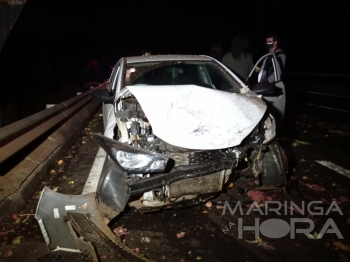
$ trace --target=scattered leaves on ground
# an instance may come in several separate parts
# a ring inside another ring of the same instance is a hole
[[[129,232],[127,232],[127,228],[124,228],[120,226],[121,227],[114,228],[113,231],[114,234],[120,237],[129,234]]]
[[[339,204],[341,204],[345,203],[350,202],[350,201],[346,196],[342,196],[338,198],[337,198],[336,202]]]
[[[311,145],[311,143],[299,140],[295,140],[297,139],[293,140],[292,144],[290,144],[294,147],[301,145]]]
[[[13,256],[13,252],[12,249],[10,249],[6,251],[2,254],[2,258],[6,258],[5,259],[9,258]]]
[[[326,191],[324,187],[316,184],[311,184],[300,182],[299,182],[300,184],[306,187],[315,191]]]
[[[142,237],[141,240],[141,242],[146,243],[148,243],[152,240],[150,238],[146,236],[147,237]]]
[[[205,204],[206,207],[211,208],[213,204],[211,203],[213,202],[209,201]]]
[[[16,231],[13,229],[11,229],[7,231],[3,231],[1,232],[0,230],[0,236],[7,235],[8,233],[12,233]]]
[[[181,232],[176,234],[177,238],[181,238],[185,237],[186,233],[185,232]]]
[[[14,238],[12,242],[13,245],[17,245],[21,243],[23,236],[19,236],[15,238]]]
[[[261,238],[257,238],[257,239],[251,241],[247,240],[244,240],[248,243],[253,244],[251,243],[255,243],[259,246],[262,247],[267,250],[274,251],[275,251],[275,248],[272,246],[263,241],[262,240]]]
[[[346,245],[340,242],[334,242],[333,245],[335,246],[336,250],[339,250],[350,251],[350,246],[348,245]]]

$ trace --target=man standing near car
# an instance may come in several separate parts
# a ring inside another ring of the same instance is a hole
[[[278,43],[279,39],[278,35],[274,33],[271,33],[267,35],[266,40],[266,48],[268,51],[268,53],[274,53],[276,57],[277,61],[277,65],[276,66],[278,70],[280,80],[285,67],[286,57],[283,51],[279,46]],[[267,82],[271,83],[276,82],[276,81],[272,64],[272,58],[270,57],[266,57],[264,61],[263,60],[262,68],[257,68],[255,69],[257,72],[260,71],[258,79],[259,82],[269,81]]]

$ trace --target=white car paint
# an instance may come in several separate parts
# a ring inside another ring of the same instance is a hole
[[[125,87],[136,97],[152,126],[153,133],[165,141],[176,146],[192,149],[206,150],[226,148],[239,145],[242,141],[256,126],[263,116],[266,110],[266,105],[262,100],[253,93],[242,94],[232,93],[211,89],[193,85],[182,85],[180,86],[131,86]]]
[[[104,130],[104,135],[110,138],[113,138],[114,134],[114,129],[116,125],[116,120],[115,115],[114,108],[113,104],[104,104],[102,108],[103,108],[103,112]]]

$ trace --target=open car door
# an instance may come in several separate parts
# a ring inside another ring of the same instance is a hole
[[[281,79],[281,70],[276,57],[274,53],[268,53],[260,58],[255,65],[247,78],[245,82],[251,90],[263,96],[263,98],[267,104],[269,113],[271,113],[276,120],[277,126],[281,125],[285,113],[286,99],[286,94],[285,87]]]

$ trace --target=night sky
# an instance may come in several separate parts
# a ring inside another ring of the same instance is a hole
[[[49,90],[64,89],[68,97],[67,86],[81,84],[81,81],[94,80],[86,76],[87,63],[93,59],[113,66],[121,56],[139,55],[142,48],[147,47],[151,49],[153,54],[209,54],[213,42],[220,42],[225,52],[229,51],[231,41],[239,32],[250,36],[250,49],[255,60],[265,53],[265,35],[272,31],[280,35],[280,45],[287,55],[286,70],[290,72],[334,73],[349,74],[350,43],[349,30],[350,1],[345,0],[321,1],[310,0],[298,1],[277,0],[185,1],[140,1],[130,0],[126,1],[106,0],[93,1],[85,0],[27,0],[27,1],[0,54],[0,90],[15,90],[10,96],[8,91],[0,97],[2,101],[25,97],[32,100],[36,99],[32,92],[44,94],[51,101]]]

